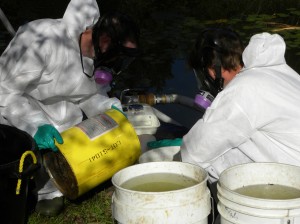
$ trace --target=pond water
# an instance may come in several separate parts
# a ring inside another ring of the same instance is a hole
[[[278,33],[284,37],[287,45],[286,60],[291,67],[300,72],[299,58],[300,54],[300,9],[300,4],[298,0],[275,0],[271,1],[257,0],[235,0],[225,1],[213,0],[209,1],[203,0],[186,0],[176,1],[166,0],[162,1],[118,0],[102,1],[98,1],[101,13],[115,9],[126,12],[139,22],[141,30],[141,45],[143,53],[123,75],[123,79],[117,84],[112,93],[119,96],[121,89],[132,88],[143,88],[147,91],[166,94],[173,93],[179,94],[193,98],[197,92],[196,81],[192,72],[186,65],[186,57],[200,31],[206,27],[212,27],[229,26],[236,30],[247,44],[251,36],[256,33],[265,32]],[[69,0],[46,0],[42,1],[36,0],[27,1],[9,0],[1,0],[0,6],[16,30],[22,24],[35,19],[44,18],[61,18]],[[201,117],[202,113],[180,105],[162,105],[157,107],[185,126],[190,127]],[[11,37],[0,23],[0,53],[4,50]]]

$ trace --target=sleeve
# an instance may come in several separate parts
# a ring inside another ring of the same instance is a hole
[[[44,52],[36,42],[29,45],[22,45],[21,41],[13,39],[6,51],[3,54],[0,59],[0,110],[1,114],[7,122],[9,124],[27,132],[32,135],[36,132],[37,128],[40,124],[49,123],[41,110],[28,99],[30,98],[26,92],[27,88],[38,84],[44,67],[45,56],[40,52]]]
[[[109,98],[107,95],[103,95],[98,93],[98,94],[93,95],[90,97],[86,99],[81,101],[79,105],[80,107],[88,117],[89,117],[102,113],[111,108],[112,104],[113,105],[122,110],[122,108],[120,100],[114,97],[113,98]]]
[[[238,146],[250,138],[253,131],[252,127],[247,114],[238,102],[242,99],[235,91],[225,92],[220,93],[213,103],[210,108],[208,108],[203,118],[199,120],[183,138],[183,143],[181,148],[182,160],[197,164],[206,169],[212,164],[212,162],[230,150]]]

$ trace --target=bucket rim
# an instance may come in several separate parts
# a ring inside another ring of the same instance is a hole
[[[17,159],[15,160],[4,164],[0,164],[0,170],[11,167],[11,166],[15,166],[14,165],[19,163],[19,159]]]
[[[111,181],[113,185],[115,188],[120,190],[123,192],[132,193],[139,192],[139,194],[148,195],[154,195],[152,194],[159,195],[163,195],[174,194],[174,192],[183,192],[187,190],[190,190],[194,188],[198,188],[199,186],[207,183],[208,179],[208,174],[206,170],[199,166],[189,163],[185,162],[173,161],[154,161],[156,162],[152,162],[137,164],[133,165],[122,169],[116,173],[115,173],[111,179]],[[141,166],[139,167],[147,166],[147,164],[175,164],[188,166],[192,167],[197,168],[202,171],[203,171],[204,175],[204,177],[202,181],[192,186],[186,188],[175,190],[170,191],[154,192],[150,192],[138,191],[127,189],[122,187],[118,184],[116,184],[115,177],[116,179],[117,175],[121,175],[121,173],[133,168],[131,167],[136,167]]]
[[[299,166],[289,164],[272,162],[251,162],[253,163],[248,163],[240,164],[233,166],[223,171],[220,175],[219,181],[218,181],[217,185],[217,189],[218,197],[222,197],[227,199],[228,200],[232,201],[239,200],[240,203],[246,206],[254,207],[256,208],[261,206],[258,205],[260,204],[264,205],[260,207],[266,208],[289,208],[287,209],[298,207],[300,206],[300,198],[284,199],[269,199],[253,197],[237,193],[234,189],[230,188],[224,183],[222,182],[222,178],[224,178],[225,174],[240,167],[263,166],[277,166],[288,168],[288,167],[295,168],[298,170],[300,170]]]
[[[0,132],[1,136],[3,131],[3,139],[6,143],[6,139],[7,135],[9,139],[13,134],[13,140],[17,139],[17,137],[21,137],[21,138],[26,140],[26,144],[29,144],[25,147],[21,147],[17,149],[19,150],[12,152],[10,152],[12,151],[4,149],[7,147],[2,148],[1,152],[5,154],[6,153],[7,153],[9,157],[13,157],[6,160],[2,160],[0,163],[0,171],[18,165],[19,162],[23,154],[27,151],[33,151],[35,154],[36,148],[37,146],[35,141],[31,135],[25,131],[13,126],[5,124],[0,124]],[[1,142],[3,140],[1,139],[0,139]],[[3,146],[2,144],[1,147]]]
[[[270,203],[283,202],[281,203],[290,202],[298,202],[300,206],[300,198],[286,199],[270,199],[258,198],[245,195],[241,194],[238,193],[233,190],[230,189],[226,187],[221,186],[218,182],[217,186],[218,188],[218,194],[222,194],[222,198],[223,197],[228,199],[228,197],[224,197],[221,191],[224,190],[228,191],[225,193],[229,193],[228,192],[232,195],[233,195],[238,198],[241,198],[251,200],[255,200],[255,202],[260,201],[266,203]],[[222,190],[219,189],[221,188]]]
[[[234,165],[224,170],[220,173],[220,179],[223,174],[224,176],[224,173],[231,171],[229,170],[237,169],[239,167],[249,166],[266,165],[276,165],[288,167],[294,167],[300,169],[300,166],[284,163],[274,162],[273,162],[250,162],[246,163]]]

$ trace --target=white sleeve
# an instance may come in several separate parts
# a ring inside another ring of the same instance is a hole
[[[26,92],[27,87],[31,85],[37,85],[44,67],[44,59],[40,52],[43,51],[34,43],[28,46],[12,42],[11,42],[7,50],[3,54],[0,59],[0,111],[2,116],[6,119],[7,123],[27,132],[32,135],[34,134],[40,124],[49,123],[41,110],[35,105],[29,102],[29,98]]]
[[[199,120],[183,138],[182,153],[182,161],[191,160],[195,163],[198,164],[204,168],[208,168],[212,163],[215,160],[230,150],[237,147],[244,142],[249,139],[253,131],[248,117],[235,99],[236,94],[234,91],[229,93],[224,91],[224,93],[218,95],[210,108],[208,108],[203,118]]]
[[[96,94],[86,99],[81,101],[79,105],[80,107],[88,117],[89,117],[102,113],[111,108],[112,104],[113,105],[122,110],[122,108],[120,100],[114,97],[112,98],[110,98],[106,95]]]

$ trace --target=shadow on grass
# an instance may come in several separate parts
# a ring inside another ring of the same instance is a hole
[[[41,224],[39,223],[48,224],[66,224],[70,223],[75,224],[87,224],[85,223],[93,224],[97,223],[102,224],[109,224],[113,223],[111,208],[111,197],[113,193],[114,189],[110,179],[91,190],[85,194],[74,200],[65,199],[65,207],[62,213],[55,217],[48,217],[42,216],[33,211],[29,217],[28,224]]]

